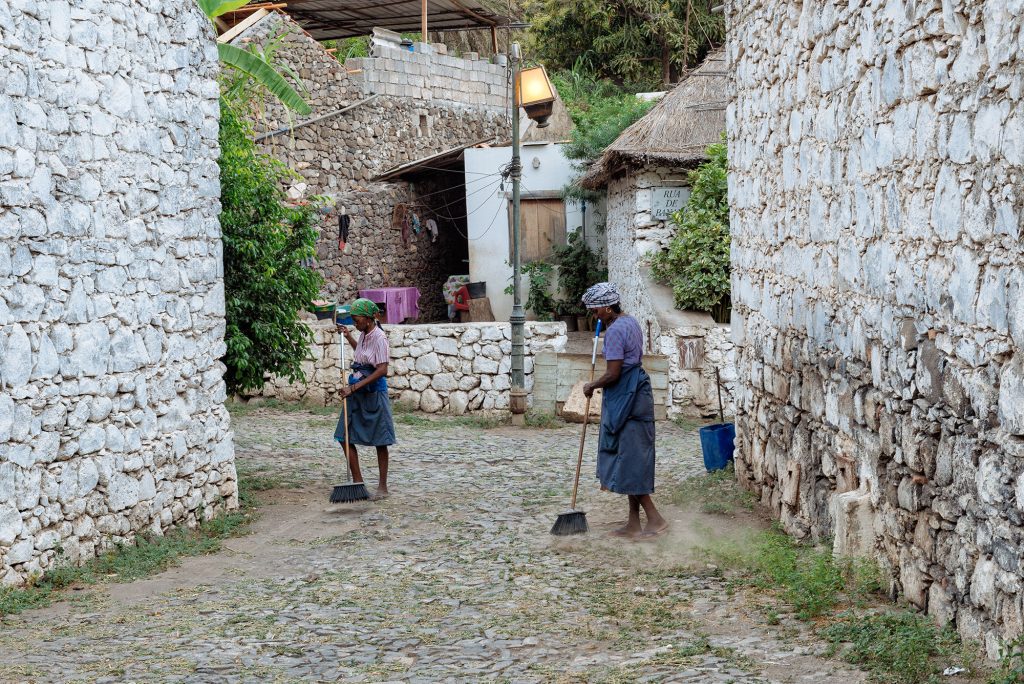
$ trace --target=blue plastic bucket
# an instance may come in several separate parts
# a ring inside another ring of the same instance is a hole
[[[725,468],[728,462],[733,459],[735,432],[734,423],[723,423],[715,424],[700,428],[699,432],[705,467],[708,472]]]

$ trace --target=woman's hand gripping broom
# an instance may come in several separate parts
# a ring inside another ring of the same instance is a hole
[[[576,510],[576,504],[587,426],[589,421],[591,397],[586,397],[584,417],[580,441],[575,478],[571,502],[569,511],[558,516],[551,530],[551,535],[564,536],[588,533],[588,528],[585,512]],[[594,380],[596,365],[596,358],[598,342],[601,329],[601,323],[599,319],[596,326],[592,352],[592,362],[590,374],[590,383]]]

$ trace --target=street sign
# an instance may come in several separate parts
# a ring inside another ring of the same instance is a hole
[[[656,187],[652,189],[652,217],[656,220],[666,220],[674,213],[684,206],[690,194],[690,188],[681,186],[675,187]]]

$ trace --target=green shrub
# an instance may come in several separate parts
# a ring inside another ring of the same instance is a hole
[[[871,671],[874,680],[895,684],[924,684],[935,681],[942,664],[951,659],[959,660],[956,652],[959,642],[953,630],[939,630],[930,619],[910,610],[895,612],[884,612],[872,615],[856,614],[843,614],[837,622],[825,628],[824,635],[832,645],[833,650],[841,652],[844,660]]]
[[[312,337],[309,328],[299,320],[298,313],[315,298],[323,281],[316,271],[301,264],[314,256],[317,233],[313,220],[317,210],[316,201],[295,207],[286,203],[283,182],[291,173],[282,163],[258,152],[252,140],[252,129],[236,112],[236,108],[222,98],[220,128],[221,215],[226,313],[226,353],[223,360],[227,368],[225,379],[229,391],[261,388],[268,373],[295,381],[305,378],[300,364],[307,356]]]
[[[521,273],[527,277],[529,282],[528,297],[524,305],[527,310],[533,311],[539,321],[552,321],[555,313],[556,303],[551,291],[551,282],[554,268],[552,264],[542,260],[538,260],[521,265]],[[509,295],[513,294],[513,284],[506,286],[504,293]]]
[[[554,247],[554,260],[558,267],[558,287],[564,297],[556,306],[558,313],[568,315],[572,314],[581,315],[585,313],[581,298],[587,288],[595,283],[607,280],[607,269],[602,267],[600,257],[587,246],[581,228],[569,235],[567,245]]]
[[[655,279],[672,286],[676,308],[710,311],[729,300],[730,292],[730,243],[726,146],[720,142],[707,149],[709,160],[689,175],[692,191],[686,205],[671,218],[676,229],[668,250],[655,256],[652,269]]]

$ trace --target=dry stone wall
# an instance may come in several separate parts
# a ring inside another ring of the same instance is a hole
[[[223,406],[224,303],[219,213],[217,52],[209,23],[193,2],[141,6],[127,0],[83,3],[51,2],[0,3],[0,300],[0,582],[19,583],[59,563],[79,561],[116,542],[127,542],[140,533],[157,534],[238,505],[229,418]]]
[[[338,216],[333,212],[322,218],[316,265],[326,278],[324,294],[332,300],[345,301],[355,297],[357,289],[385,286],[419,287],[424,321],[444,317],[445,307],[440,289],[449,275],[457,274],[450,266],[450,240],[459,240],[457,221],[438,220],[441,238],[434,244],[425,230],[405,237],[392,221],[394,206],[407,203],[426,217],[419,205],[428,204],[405,181],[375,182],[371,179],[395,166],[468,144],[508,136],[507,112],[492,96],[479,103],[473,84],[488,86],[496,66],[451,57],[410,52],[389,46],[375,47],[375,56],[342,64],[284,14],[274,13],[232,41],[239,46],[277,41],[274,58],[301,78],[306,99],[314,111],[306,120],[312,120],[372,98],[348,111],[305,125],[303,119],[289,119],[279,106],[269,101],[257,124],[258,130],[281,133],[262,139],[262,149],[298,172],[294,195],[327,195],[352,218],[350,248],[343,253],[338,247]],[[408,84],[396,87],[401,79],[436,82],[443,78],[466,78],[466,87],[449,95]],[[436,172],[457,187],[466,182],[451,169]],[[465,264],[459,263],[455,269],[465,273]]]
[[[507,323],[467,323],[432,325],[385,325],[390,345],[389,392],[392,399],[412,408],[431,413],[441,412],[461,415],[469,411],[508,411],[511,385],[511,326]],[[284,379],[274,379],[263,388],[262,396],[293,400],[303,400],[326,405],[340,403],[338,391],[347,378],[340,370],[340,337],[330,322],[319,322],[311,325],[314,337],[309,360],[305,363],[306,383],[290,384]],[[564,323],[527,322],[525,330],[526,348],[524,358],[525,383],[528,393],[533,387],[534,357],[541,352],[564,350],[567,339]],[[348,348],[346,358],[351,361]]]
[[[1024,632],[1021,555],[1024,538],[1024,253],[1021,240],[1024,157],[1024,6],[1019,1],[829,2],[797,4],[758,0],[729,3],[728,60],[736,82],[736,98],[728,110],[734,272],[733,295],[739,374],[738,474],[797,537],[835,537],[836,551],[878,557],[889,574],[894,592],[944,622],[953,621],[964,637],[982,639],[993,657],[1000,643]]]

